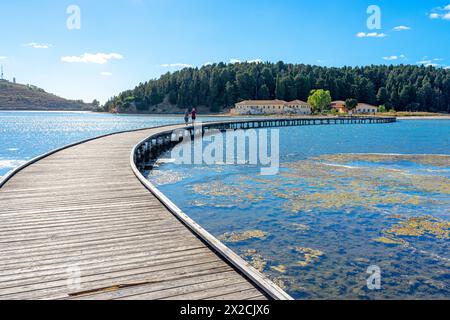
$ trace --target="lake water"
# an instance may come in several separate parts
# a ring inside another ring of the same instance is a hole
[[[77,112],[0,112],[0,176],[4,175],[13,168],[39,155],[59,147],[82,140],[114,132],[151,127],[183,122],[183,116],[145,116],[123,115],[104,114]],[[212,121],[216,118],[208,117],[207,120]]]
[[[298,299],[354,298],[360,299],[409,298],[450,298],[450,247],[449,242],[450,212],[450,120],[412,120],[383,125],[360,125],[293,127],[280,129],[281,170],[277,176],[259,176],[260,168],[248,165],[184,166],[162,162],[149,178],[182,209],[209,231]],[[63,145],[107,133],[183,122],[182,117],[140,116],[61,112],[0,112],[0,176],[29,159]],[[381,272],[381,290],[370,291],[367,286],[368,271],[369,266],[377,266]]]
[[[363,299],[450,298],[450,120],[409,120],[391,124],[293,127],[280,129],[280,174],[273,176],[261,176],[258,166],[244,165],[225,165],[201,166],[179,165],[162,160],[148,178],[176,204],[196,221],[297,299]],[[171,158],[168,152],[163,158]]]

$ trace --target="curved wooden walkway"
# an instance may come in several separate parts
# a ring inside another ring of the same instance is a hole
[[[17,171],[2,185],[5,180],[0,181],[0,300],[7,299],[222,299],[233,300],[274,298],[279,299],[292,299],[288,295],[209,234],[182,212],[144,179],[130,161],[132,150],[157,136],[170,139],[172,130],[184,128],[183,124],[116,134],[84,142],[47,155]],[[372,123],[394,123],[396,118],[300,118],[229,121],[206,124],[219,129],[240,129],[318,124]]]
[[[267,299],[266,295],[249,280],[226,262],[170,213],[139,181],[133,173],[130,163],[130,152],[138,142],[162,130],[158,128],[112,135],[80,144],[57,152],[19,171],[0,190],[0,299]],[[76,274],[80,274],[81,286],[77,286]],[[164,127],[164,130],[174,129],[180,126]]]

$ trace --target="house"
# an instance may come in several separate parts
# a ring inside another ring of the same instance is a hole
[[[356,114],[374,114],[378,112],[378,107],[369,104],[363,103],[359,103],[356,108],[354,112]]]
[[[296,100],[288,102],[281,100],[246,100],[236,104],[234,109],[232,109],[231,113],[238,115],[261,115],[284,114],[311,114],[311,107],[307,103],[300,100]]]
[[[345,104],[345,101],[334,101],[332,102],[331,102],[330,106],[333,111],[333,109],[335,110],[339,113],[347,113],[348,111]]]
[[[299,100],[295,100],[290,102],[286,102],[284,107],[285,113],[295,114],[299,114],[308,115],[312,113],[311,108],[311,106],[307,103],[303,101]]]

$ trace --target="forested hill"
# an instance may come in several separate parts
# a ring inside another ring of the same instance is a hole
[[[151,112],[162,106],[175,106],[180,110],[190,107],[206,106],[212,113],[233,105],[237,102],[248,99],[280,99],[289,101],[296,99],[306,101],[312,89],[329,89],[333,100],[344,100],[348,98],[355,98],[359,101],[375,105],[381,105],[401,111],[450,112],[450,70],[440,68],[408,65],[392,66],[377,66],[332,68],[300,64],[279,63],[248,63],[226,64],[222,63],[196,68],[188,68],[172,73],[168,73],[155,80],[140,84],[135,89],[123,92],[106,103],[105,108],[110,111],[125,112],[136,111]]]
[[[0,80],[0,110],[60,110],[80,111],[81,110],[92,110],[93,106],[90,104],[86,104],[81,101],[68,100],[46,92],[42,89],[35,86],[29,85],[18,84],[4,80]]]

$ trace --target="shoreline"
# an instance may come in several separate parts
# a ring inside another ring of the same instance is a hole
[[[165,117],[163,116],[172,117],[183,117],[185,114],[175,113],[115,113],[103,112],[84,110],[0,110],[0,112],[11,113],[16,112],[23,113],[27,112],[36,113],[58,113],[62,112],[67,113],[96,114],[116,115],[131,116],[146,116]],[[295,115],[236,115],[228,113],[210,113],[206,114],[199,114],[198,117],[213,117],[244,118],[262,118],[266,117],[279,118],[295,118]],[[404,116],[388,115],[392,117],[395,117],[399,120],[450,120],[450,115],[437,114],[435,115],[418,115]],[[302,115],[302,117],[307,118],[321,118],[332,117],[332,115]],[[372,116],[370,115],[358,115],[361,116]]]
[[[398,120],[450,120],[450,115],[448,116],[405,116],[407,117],[403,116],[397,117]]]

